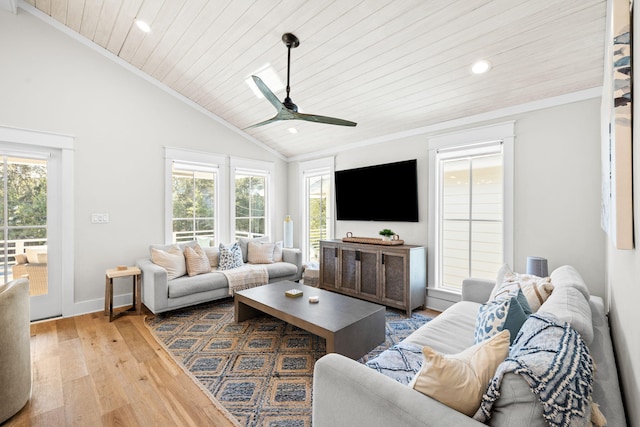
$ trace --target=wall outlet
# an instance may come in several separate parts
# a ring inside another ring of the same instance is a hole
[[[109,214],[107,213],[93,213],[91,216],[91,223],[95,224],[99,224],[108,223],[109,221]]]

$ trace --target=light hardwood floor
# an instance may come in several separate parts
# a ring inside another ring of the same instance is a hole
[[[121,317],[110,323],[101,311],[80,316],[35,323],[31,325],[31,348],[33,371],[32,397],[28,404],[3,426],[41,426],[46,427],[71,426],[237,426],[209,397],[173,360],[159,344],[144,324],[144,316],[129,316]],[[432,317],[438,316],[439,312],[427,309],[415,312]]]
[[[144,316],[126,316],[109,323],[108,318],[101,312],[37,323],[31,325],[31,347],[33,370],[32,398],[22,410],[7,422],[5,426],[231,426],[238,424],[230,422],[212,401],[172,359],[156,341],[144,324]]]

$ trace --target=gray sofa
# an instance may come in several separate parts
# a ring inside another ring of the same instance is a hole
[[[211,272],[192,276],[186,275],[169,280],[167,270],[153,263],[150,257],[141,259],[136,262],[142,273],[142,301],[147,308],[154,313],[159,313],[222,298],[229,297],[229,288],[227,277],[221,272],[213,268]],[[283,248],[283,261],[270,264],[265,264],[267,269],[269,283],[287,280],[296,281],[300,279],[302,274],[302,257],[300,249]],[[177,246],[194,245],[195,241]],[[246,241],[243,256],[246,262]],[[164,247],[159,245],[151,245],[159,248]]]
[[[313,383],[313,427],[360,426],[479,426],[483,424],[367,366],[337,354],[329,354],[316,361]],[[583,336],[596,366],[592,398],[606,418],[610,427],[626,426],[625,417],[608,323],[602,299],[588,294],[587,288],[577,271],[569,266],[562,266],[552,273],[551,280],[555,287],[553,292],[537,312],[552,312],[561,320],[567,322]],[[474,344],[474,329],[479,306],[488,300],[495,281],[468,279],[463,282],[462,301],[454,305],[407,337],[403,342],[430,347],[443,354],[456,354]],[[521,376],[507,372],[502,381],[499,400],[494,404],[490,422],[491,426],[547,426],[542,414],[542,407]]]

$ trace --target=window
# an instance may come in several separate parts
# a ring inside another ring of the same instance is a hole
[[[320,241],[332,238],[332,225],[333,199],[332,192],[333,158],[328,158],[301,163],[302,181],[303,219],[302,240],[301,244],[304,259],[309,262],[319,262],[319,251]]]
[[[210,237],[216,243],[228,240],[228,228],[225,224],[228,220],[224,210],[219,207],[224,203],[226,191],[225,167],[227,163],[226,157],[185,150],[165,148],[166,168],[166,208],[165,242],[170,243],[182,242],[194,240],[200,237]]]
[[[459,290],[463,279],[470,277],[493,278],[503,262],[503,163],[501,143],[494,143],[484,147],[465,147],[458,149],[439,151],[437,155],[439,188],[438,233],[439,238],[437,259],[438,283],[444,288]]]
[[[174,162],[172,168],[172,226],[173,242],[191,241],[199,237],[208,237],[216,240],[216,214],[217,198],[216,186],[218,170],[209,166],[196,165]]]
[[[235,179],[235,233],[237,238],[242,237],[257,237],[265,235],[266,225],[266,176],[248,172],[236,172]]]
[[[512,151],[513,140],[512,133],[513,123],[508,123],[435,138],[430,141],[430,246],[434,248],[430,257],[430,286],[447,291],[460,292],[463,279],[469,277],[494,278],[502,263],[511,263],[512,251]],[[500,139],[496,136],[508,135]]]
[[[235,238],[250,237],[250,238],[264,236],[270,234],[270,194],[270,179],[273,169],[273,163],[236,159],[232,159],[234,174],[234,205]]]

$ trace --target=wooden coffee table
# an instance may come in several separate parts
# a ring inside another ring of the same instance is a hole
[[[235,321],[240,322],[265,313],[326,339],[326,348],[328,353],[336,352],[353,359],[360,358],[385,340],[385,307],[372,303],[335,293],[289,281],[284,281],[236,292],[234,297],[235,307]],[[303,290],[303,296],[294,298],[285,296],[285,292],[291,289]],[[319,296],[319,303],[309,303],[309,296]]]

